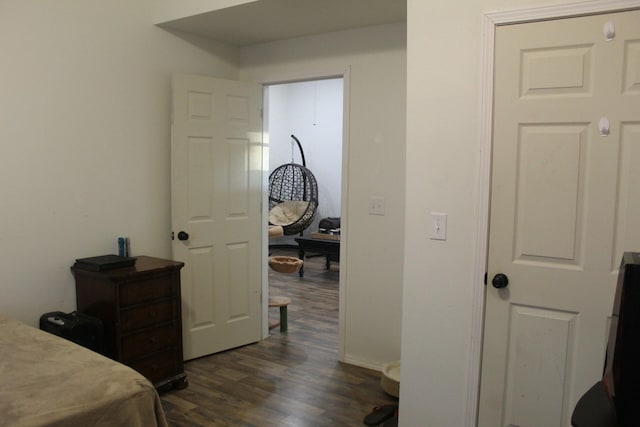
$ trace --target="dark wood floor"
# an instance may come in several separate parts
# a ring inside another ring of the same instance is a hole
[[[339,266],[333,262],[330,270],[325,270],[323,258],[312,258],[305,261],[305,278],[299,278],[297,274],[286,274],[269,271],[270,294],[290,297],[288,333],[280,333],[279,328],[271,329],[271,336],[261,342],[187,362],[185,367],[190,386],[183,390],[171,391],[160,395],[170,426],[362,426],[364,417],[375,406],[398,402],[395,398],[384,393],[380,386],[380,373],[338,362],[338,284]],[[270,308],[270,320],[278,320],[278,308]],[[273,255],[298,255],[292,251],[274,250]]]

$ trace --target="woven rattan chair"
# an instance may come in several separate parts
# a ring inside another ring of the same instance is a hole
[[[285,235],[301,234],[311,223],[315,215],[318,205],[318,188],[316,180],[312,172],[307,168],[303,150],[299,140],[294,135],[290,137],[297,143],[302,159],[302,165],[294,163],[292,155],[292,162],[280,166],[273,170],[269,177],[269,224],[275,226],[281,226]]]

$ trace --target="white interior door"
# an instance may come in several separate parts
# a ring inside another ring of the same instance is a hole
[[[575,401],[602,376],[608,320],[611,313],[617,268],[624,250],[640,250],[640,193],[639,189],[640,132],[640,11],[497,27],[495,50],[493,163],[488,275],[479,416],[479,426],[568,426]],[[507,275],[509,285],[498,290],[491,285],[492,278],[499,273]],[[608,41],[604,29],[613,28],[615,33]]]
[[[262,228],[261,202],[262,198],[262,182],[261,87],[256,84],[188,75],[175,75],[173,81],[172,179],[172,229],[175,237],[172,246],[174,259],[185,262],[182,272],[182,308],[184,356],[187,360],[257,341],[261,338]]]

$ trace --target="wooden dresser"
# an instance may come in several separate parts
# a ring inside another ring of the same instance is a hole
[[[103,320],[106,355],[133,368],[149,379],[157,389],[164,389],[169,387],[184,388],[188,383],[183,364],[181,310],[180,271],[184,264],[180,262],[144,256],[138,256],[134,266],[98,271],[90,271],[77,262],[72,268],[76,282],[77,310]]]

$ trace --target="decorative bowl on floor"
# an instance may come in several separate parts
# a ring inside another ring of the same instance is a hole
[[[383,365],[381,380],[381,384],[384,391],[390,395],[395,397],[399,397],[400,375],[400,360],[389,362]]]
[[[302,267],[303,261],[297,258],[285,256],[270,256],[269,259],[269,266],[275,271],[283,273],[292,273],[299,272],[300,268]]]

